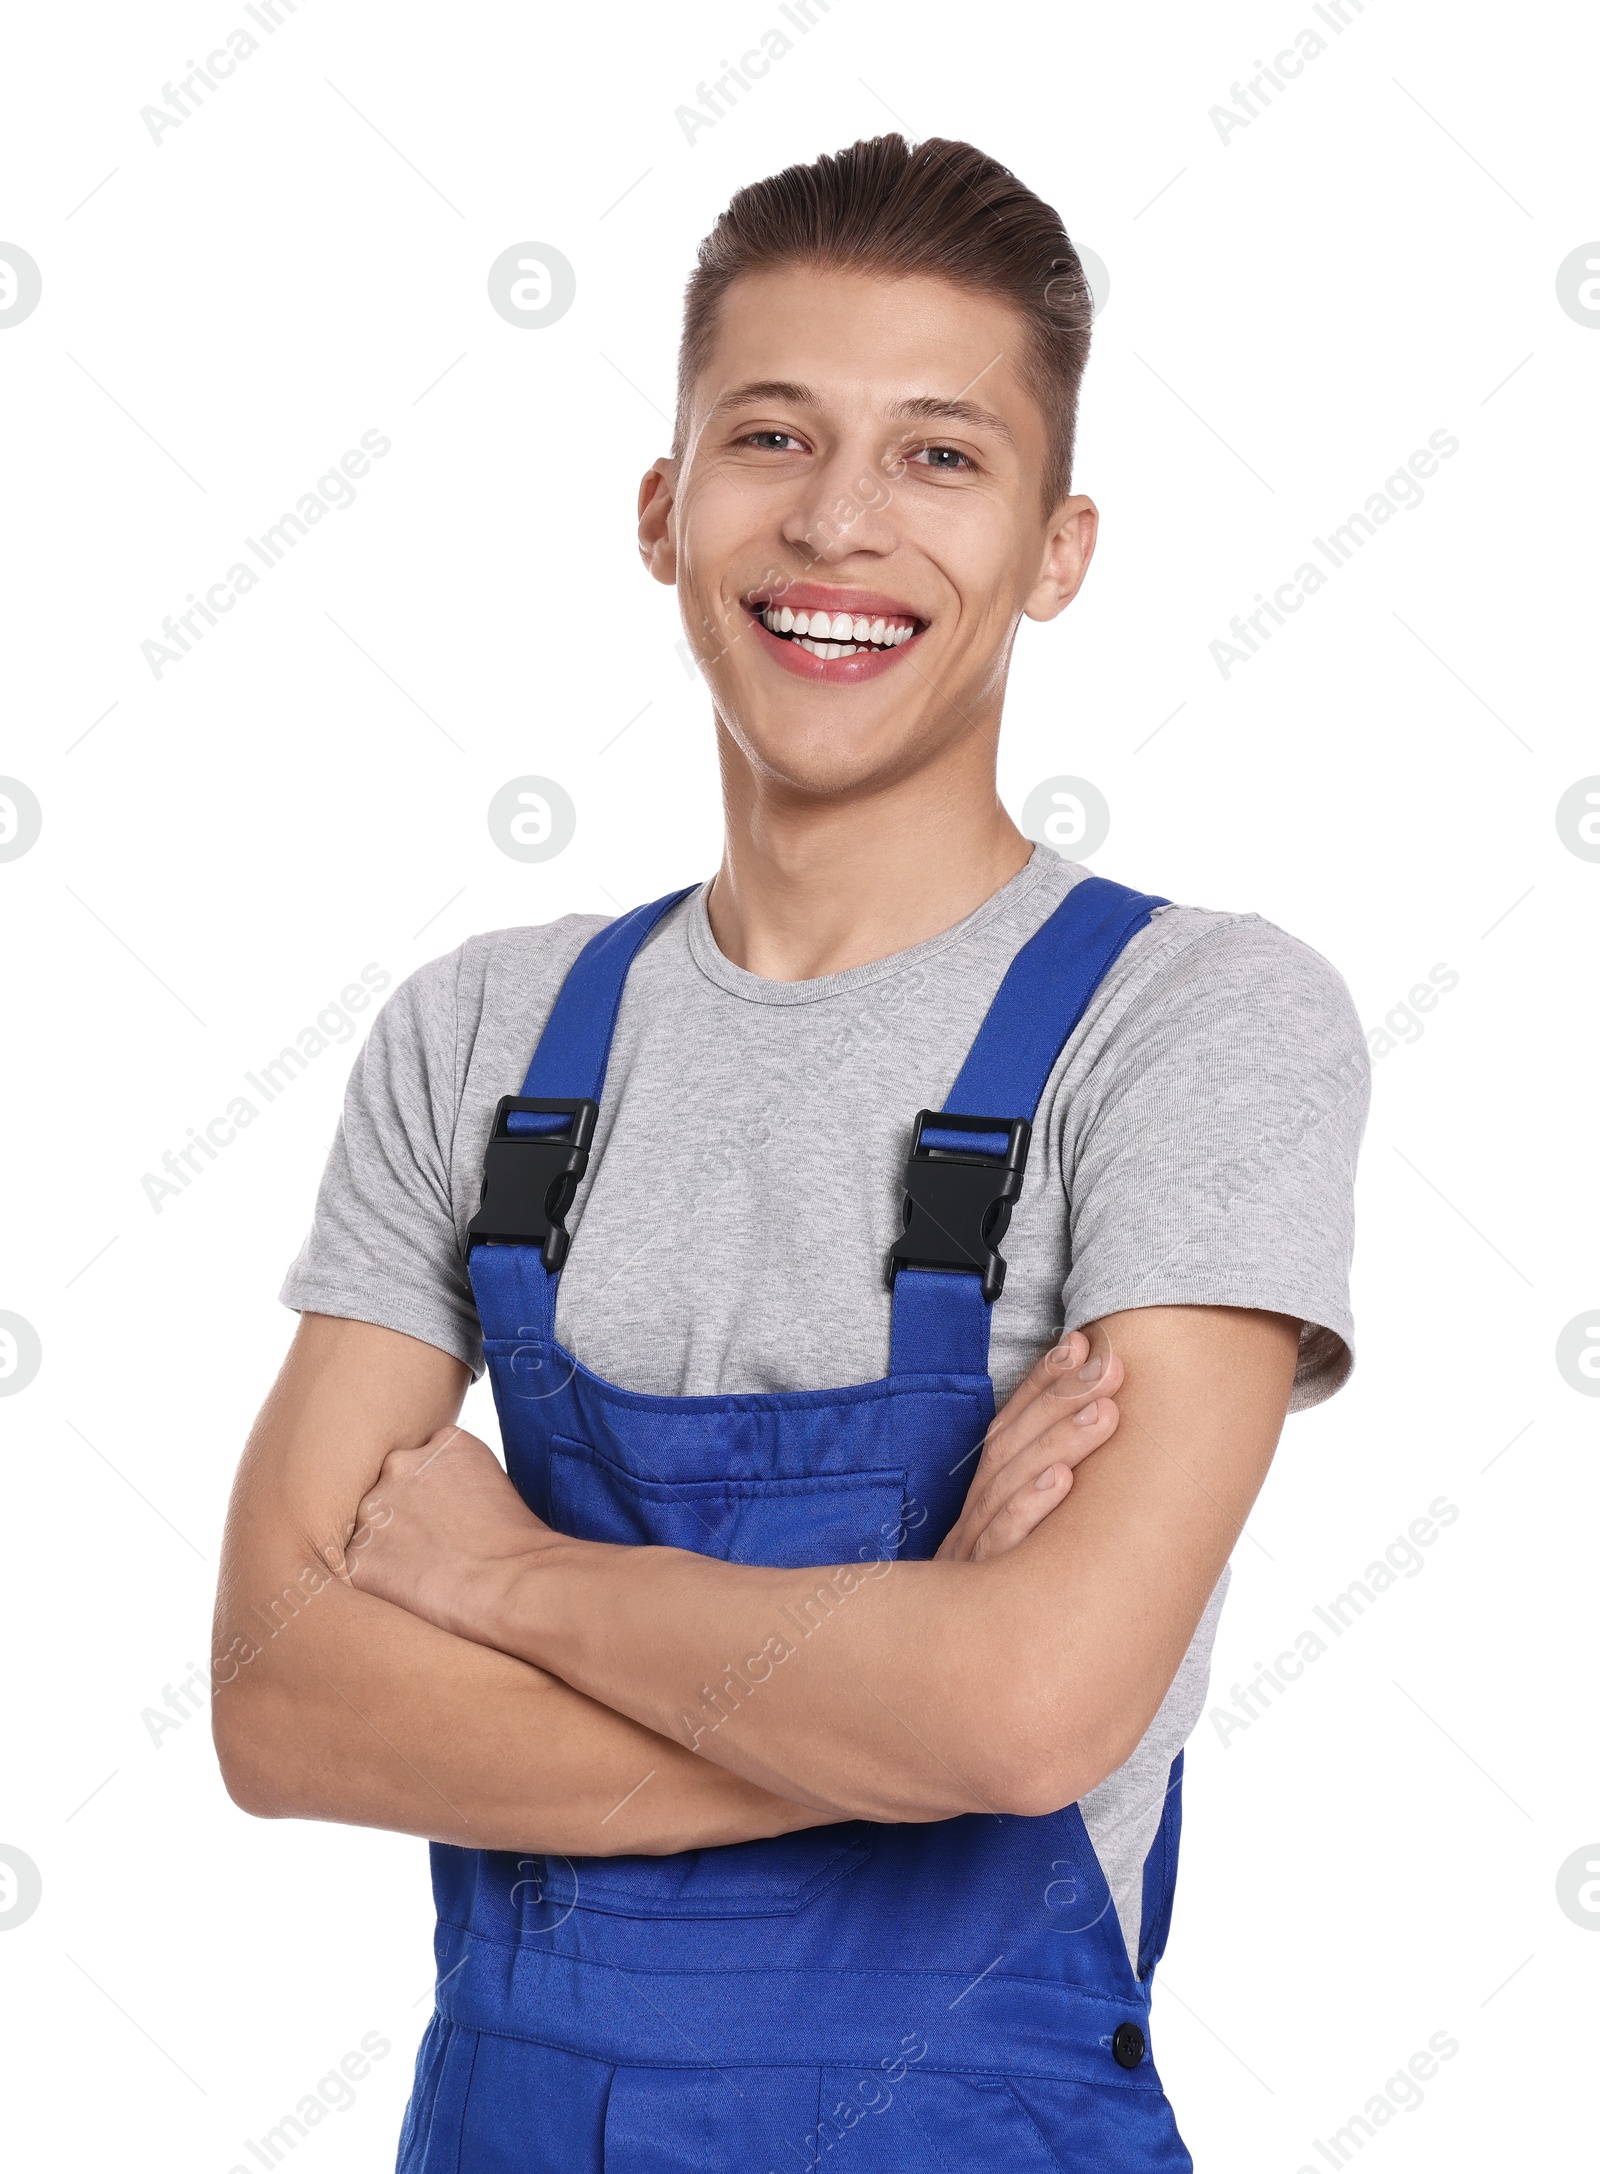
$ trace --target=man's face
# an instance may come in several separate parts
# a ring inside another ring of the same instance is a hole
[[[683,459],[658,463],[641,490],[641,546],[652,573],[678,587],[683,617],[725,728],[759,773],[811,794],[891,782],[975,733],[993,738],[1018,616],[1053,617],[1077,589],[1093,546],[1094,508],[1074,497],[1046,516],[1040,498],[1049,453],[1044,418],[1022,374],[1023,321],[1007,303],[935,279],[792,268],[740,277],[724,296],[714,348],[695,385]]]

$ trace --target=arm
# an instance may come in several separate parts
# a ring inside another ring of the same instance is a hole
[[[469,1846],[593,1855],[656,1854],[767,1837],[852,1816],[824,1805],[793,1801],[706,1760],[523,1660],[439,1627],[353,1583],[353,1574],[383,1529],[356,1511],[390,1453],[447,1424],[461,1405],[467,1369],[428,1343],[364,1323],[307,1314],[245,1452],[230,1507],[215,1621],[214,1736],[229,1792],[246,1811],[366,1824]],[[1114,1373],[1100,1376],[1098,1409],[1056,1458],[1051,1485],[1032,1486],[1042,1456],[1014,1465],[1006,1484],[994,1447],[983,1458],[952,1546],[977,1555],[1013,1545],[1051,1511],[1070,1487],[1073,1467],[1116,1428]],[[489,1558],[505,1555],[504,1532],[521,1544],[527,1514],[492,1454],[477,1444],[497,1514]],[[1075,1368],[1088,1354],[1081,1337],[1062,1348]],[[1070,1409],[1079,1410],[1095,1392],[1079,1388]]]
[[[1177,1305],[1115,1314],[1099,1326],[1128,1369],[1114,1454],[1089,1459],[1060,1509],[1005,1552],[835,1571],[750,1569],[670,1549],[613,1547],[563,1540],[522,1509],[488,1561],[473,1523],[450,1522],[447,1447],[395,1457],[363,1512],[384,1519],[354,1575],[458,1633],[524,1659],[759,1786],[845,1816],[915,1821],[980,1809],[1029,1814],[1053,1811],[1088,1792],[1131,1753],[1164,1696],[1271,1462],[1294,1378],[1299,1323],[1281,1314]],[[1040,1380],[1008,1408],[997,1446],[1024,1460],[1054,1453],[1070,1378]],[[697,1723],[698,1691],[776,1635],[787,1648],[761,1693],[747,1696],[715,1733]],[[436,1481],[431,1513],[427,1501],[425,1455]]]
[[[354,1512],[390,1452],[449,1421],[459,1409],[468,1376],[459,1361],[419,1340],[361,1323],[307,1314],[250,1439],[230,1504],[214,1627],[214,1737],[229,1793],[248,1812],[370,1825],[470,1846],[576,1854],[659,1853],[774,1835],[844,1816],[790,1802],[669,1742],[523,1660],[450,1634],[334,1575],[343,1545],[361,1543]]]

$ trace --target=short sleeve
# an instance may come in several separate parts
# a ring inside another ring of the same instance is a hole
[[[1344,1383],[1354,1361],[1349,1279],[1354,1237],[1353,1179],[1369,1101],[1369,1062],[1361,1026],[1342,978],[1318,953],[1256,916],[1226,919],[1177,951],[1123,1012],[1067,1108],[1060,1156],[1068,1191],[1071,1264],[1064,1289],[1066,1327],[1077,1327],[1122,1309],[1175,1304],[1207,1304],[1281,1311],[1303,1322],[1292,1410],[1319,1403]]]
[[[296,1311],[324,1313],[390,1328],[438,1346],[478,1372],[482,1364],[478,1318],[458,1244],[450,1181],[450,1152],[460,1099],[457,995],[461,953],[430,962],[402,982],[379,1013],[351,1072],[338,1129],[320,1185],[311,1229],[278,1295]]]

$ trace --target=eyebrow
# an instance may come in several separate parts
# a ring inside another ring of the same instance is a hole
[[[1013,434],[998,414],[963,398],[942,399],[931,396],[920,396],[896,404],[893,413],[906,420],[963,423],[976,428],[988,430],[1008,444],[1014,444]]]
[[[995,412],[963,398],[947,399],[928,395],[911,397],[893,404],[890,414],[904,421],[961,423],[990,432],[1009,445],[1016,443],[1012,431]],[[734,389],[714,403],[713,414],[768,400],[816,410],[822,405],[814,391],[799,382],[772,379],[751,381]]]
[[[712,413],[719,414],[726,410],[769,400],[815,409],[820,405],[815,394],[807,387],[796,382],[772,379],[749,381],[723,396],[714,405]]]

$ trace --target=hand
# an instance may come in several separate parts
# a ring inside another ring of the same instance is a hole
[[[331,1566],[347,1582],[458,1635],[475,1638],[505,1580],[499,1575],[544,1548],[560,1545],[559,1537],[528,1509],[488,1445],[458,1427],[446,1427],[416,1449],[388,1452],[373,1488],[364,1496],[342,1550],[328,1550]]]
[[[1074,1467],[1113,1436],[1120,1418],[1112,1397],[1124,1378],[1121,1360],[1107,1348],[1094,1352],[1085,1333],[1076,1331],[1045,1353],[991,1424],[960,1517],[937,1551],[936,1560],[973,1561],[989,1558],[1016,1545],[1059,1505],[1071,1487]]]

